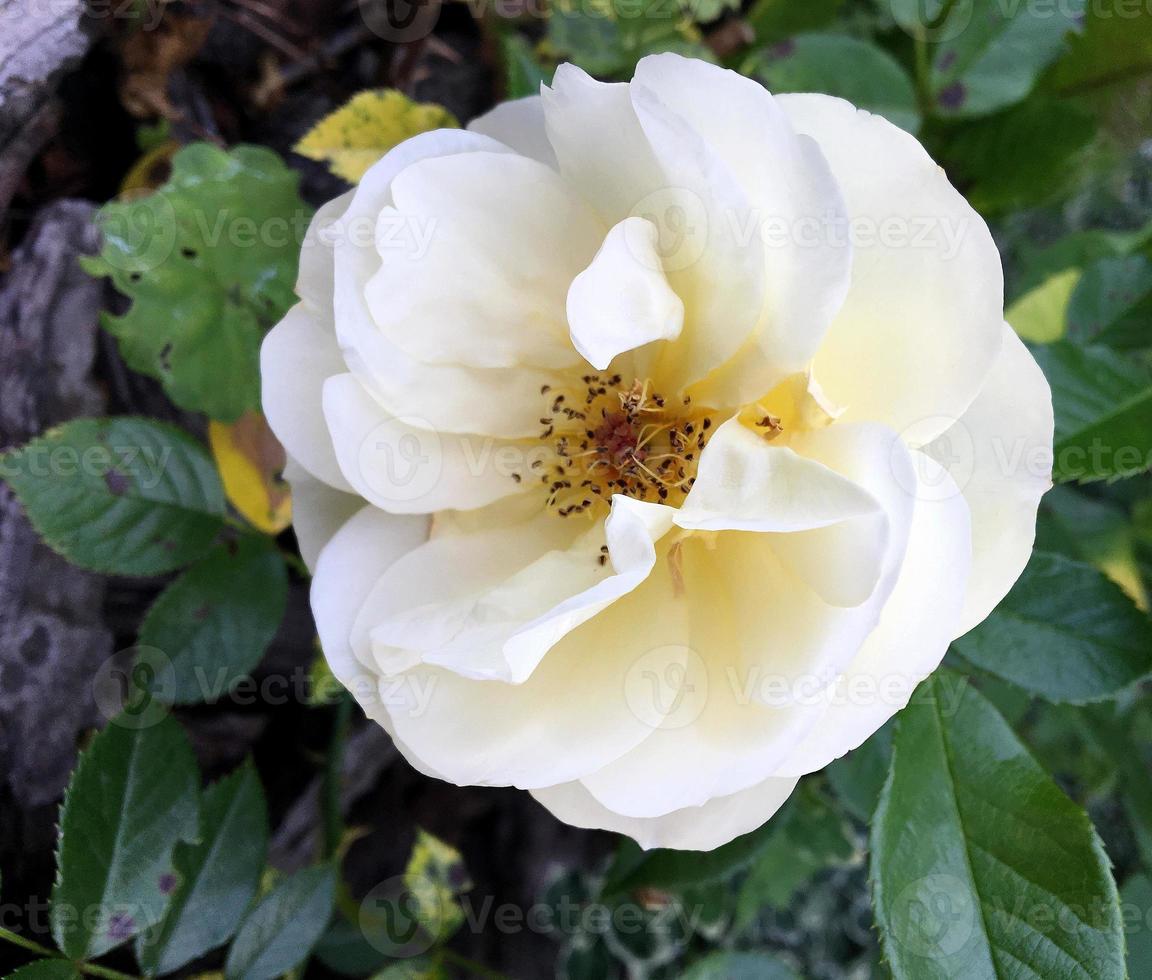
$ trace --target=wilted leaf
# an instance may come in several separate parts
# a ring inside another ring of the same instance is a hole
[[[366,171],[389,150],[410,137],[427,131],[458,126],[457,120],[447,109],[435,104],[414,102],[398,91],[386,89],[363,92],[355,96],[345,105],[318,122],[293,149],[307,158],[327,163],[332,172],[351,183],[357,183]]]
[[[260,413],[248,412],[233,424],[210,421],[208,432],[210,445],[228,498],[237,511],[257,529],[271,535],[277,534],[291,523],[291,500],[289,488],[281,476],[286,460],[283,448]]]

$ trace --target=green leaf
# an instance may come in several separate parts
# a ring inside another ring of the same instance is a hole
[[[937,114],[946,117],[967,117],[983,115],[1019,102],[1029,94],[1043,70],[1066,50],[1068,34],[1075,32],[1086,0],[1072,0],[1051,4],[1020,3],[1007,6],[995,0],[975,0],[950,5],[951,11],[938,34],[940,42],[935,48],[930,80]],[[897,7],[922,6],[915,0],[904,0]]]
[[[1018,283],[1018,294],[1035,287],[1049,277],[1064,270],[1084,267],[1100,259],[1127,255],[1144,246],[1152,235],[1152,224],[1131,232],[1116,232],[1097,229],[1072,233],[1045,247],[1037,248],[1028,243],[1022,245],[1020,257],[1022,267]]]
[[[740,926],[750,924],[764,907],[783,911],[789,907],[796,892],[824,868],[849,861],[856,852],[842,816],[808,781],[802,784],[785,806],[767,825],[774,830],[771,838],[756,856],[738,893],[736,920]]]
[[[155,665],[157,681],[152,692],[170,703],[184,704],[217,700],[259,662],[282,620],[287,600],[287,572],[282,558],[270,538],[248,535],[220,545],[169,585],[150,608],[140,628],[139,643],[162,653],[165,662]]]
[[[1120,893],[1122,908],[1135,910],[1139,914],[1130,925],[1126,923],[1128,954],[1127,962],[1128,976],[1133,979],[1152,977],[1152,924],[1149,919],[1152,914],[1152,879],[1146,874],[1138,874],[1126,881]]]
[[[244,921],[228,954],[224,972],[228,980],[271,980],[291,970],[303,962],[326,929],[334,904],[336,876],[333,867],[326,865],[300,871],[278,883],[256,906]]]
[[[405,961],[392,964],[373,974],[371,980],[446,980],[448,975],[432,956],[418,956]]]
[[[643,851],[630,840],[624,841],[604,885],[604,895],[617,895],[643,887],[678,889],[724,879],[750,864],[766,845],[774,832],[773,821],[769,820],[761,827],[710,852],[657,849]]]
[[[151,973],[169,974],[228,941],[235,933],[258,888],[264,863],[268,836],[267,813],[262,787],[253,767],[249,763],[207,789],[202,798],[200,838],[193,844],[178,843],[174,853],[176,885],[162,922],[140,938],[137,949],[139,962]]]
[[[886,724],[859,747],[829,765],[825,771],[826,778],[840,801],[853,816],[865,823],[870,821],[888,773],[891,758],[892,724]]]
[[[1149,607],[1136,555],[1136,535],[1134,526],[1125,509],[1111,502],[1087,496],[1084,492],[1067,486],[1058,486],[1051,489],[1042,500],[1037,525],[1036,549],[1088,562],[1103,572],[1114,582],[1143,610]]]
[[[715,952],[699,960],[681,975],[681,980],[798,980],[797,974],[779,959],[766,953],[754,952]]]
[[[1070,336],[1085,342],[1096,342],[1118,350],[1140,349],[1152,346],[1152,263],[1139,254],[1120,258],[1108,258],[1095,263],[1086,269],[1071,298],[1068,311],[1068,328]]]
[[[1083,31],[1069,40],[1067,51],[1053,66],[1048,81],[1052,88],[1063,95],[1098,91],[1133,81],[1152,73],[1152,11],[1144,4],[1134,4],[1129,0],[1094,0],[1088,4]]]
[[[80,756],[61,809],[56,883],[52,895],[52,931],[57,944],[71,959],[94,958],[110,950],[160,920],[172,884],[172,854],[177,842],[196,833],[198,774],[193,756],[179,724],[166,717],[152,727],[132,730],[113,721]]]
[[[756,77],[773,93],[818,92],[847,99],[859,107],[881,115],[909,132],[916,132],[920,121],[913,84],[900,63],[883,49],[859,39],[837,34],[805,34],[775,46],[760,49],[744,64],[743,71]]]
[[[170,398],[182,408],[229,422],[260,406],[259,347],[263,334],[293,305],[298,256],[312,212],[297,195],[298,177],[271,150],[242,145],[227,153],[205,142],[184,147],[174,156],[170,180],[152,196],[106,204],[97,217],[105,239],[101,255],[84,263],[90,274],[110,276],[117,289],[131,298],[132,306],[125,315],[104,317],[103,324],[119,340],[121,352],[129,366],[162,382]]]
[[[6,974],[5,980],[79,980],[82,976],[73,963],[63,959],[43,959],[29,963],[10,973]]]
[[[553,72],[542,65],[536,55],[532,45],[523,35],[513,32],[503,34],[501,40],[505,70],[505,93],[508,99],[515,99],[539,95],[541,86],[550,82]]]
[[[1069,800],[1029,754],[994,708],[970,685],[949,705],[939,675],[927,681],[898,720],[892,769],[873,822],[871,871],[876,916],[888,965],[895,980],[930,980],[959,977],[975,980],[1028,976],[1050,978],[1123,977],[1124,954],[1117,894],[1103,847],[1085,813]]]
[[[1016,584],[986,621],[954,642],[959,653],[976,666],[1053,702],[1085,703],[1112,697],[1152,671],[1152,623],[1115,584],[1089,564],[1037,551]]]
[[[173,570],[205,553],[223,526],[224,495],[212,461],[201,445],[181,430],[162,422],[134,417],[75,420],[51,430],[25,446],[0,457],[0,474],[14,490],[34,527],[47,543],[74,564],[100,572],[127,575],[154,575]]]
[[[1033,352],[1052,388],[1055,416],[1054,474],[1056,480],[1088,482],[1132,476],[1147,470],[1152,463],[1152,379],[1145,368],[1101,346],[1083,347],[1067,340],[1036,347]]]
[[[1032,343],[1049,343],[1061,339],[1066,333],[1068,305],[1082,274],[1079,269],[1072,268],[1056,273],[1015,301],[1005,312],[1005,318],[1021,338]]]
[[[819,31],[833,24],[840,10],[844,5],[844,0],[807,0],[803,3],[798,3],[793,0],[756,0],[748,14],[747,19],[758,41],[763,44],[776,43],[805,32]]]
[[[370,943],[359,924],[337,915],[327,931],[317,944],[313,952],[317,959],[331,970],[344,975],[354,977],[363,977],[374,973],[384,965],[388,958],[385,953]]]
[[[971,204],[984,214],[1000,214],[1016,209],[1049,203],[1064,198],[1083,184],[1089,171],[1090,151],[1096,138],[1098,124],[1095,116],[1077,104],[1036,97],[998,113],[949,126],[942,135],[939,157],[953,180],[963,187]]]

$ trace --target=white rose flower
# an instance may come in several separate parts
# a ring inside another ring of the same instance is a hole
[[[1054,417],[1046,379],[1003,318],[1002,267],[989,230],[910,134],[835,97],[771,94],[743,76],[671,54],[643,59],[631,84],[603,84],[565,64],[542,96],[504,104],[463,130],[424,133],[391,150],[351,192],[322,208],[303,253],[298,304],[268,336],[262,354],[265,413],[288,452],[300,549],[315,573],[311,604],[332,670],[421,772],[455,783],[522,787],[565,822],[626,833],[645,846],[710,849],[765,822],[799,780],[862,743],[906,703],[955,638],[982,620],[1016,580],[1031,553],[1038,500],[1048,487]]]

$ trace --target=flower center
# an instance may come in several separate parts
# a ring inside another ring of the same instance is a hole
[[[584,513],[618,493],[640,500],[679,504],[692,487],[700,454],[714,429],[715,417],[711,410],[694,408],[688,396],[670,400],[654,390],[651,381],[637,379],[626,385],[621,375],[584,374],[579,385],[561,388],[546,385],[541,392],[548,399],[541,439],[549,451],[546,457],[533,463],[533,470],[549,491],[548,503],[561,517]]]

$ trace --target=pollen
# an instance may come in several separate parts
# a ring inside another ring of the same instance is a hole
[[[613,495],[619,493],[639,500],[679,505],[693,485],[699,458],[715,428],[715,414],[693,405],[689,396],[670,398],[655,390],[651,380],[634,379],[627,382],[621,374],[584,374],[578,385],[563,388],[548,386],[541,390],[547,406],[540,419],[540,439],[549,450],[548,457],[534,472],[548,492],[548,505],[561,517],[602,512]]]

